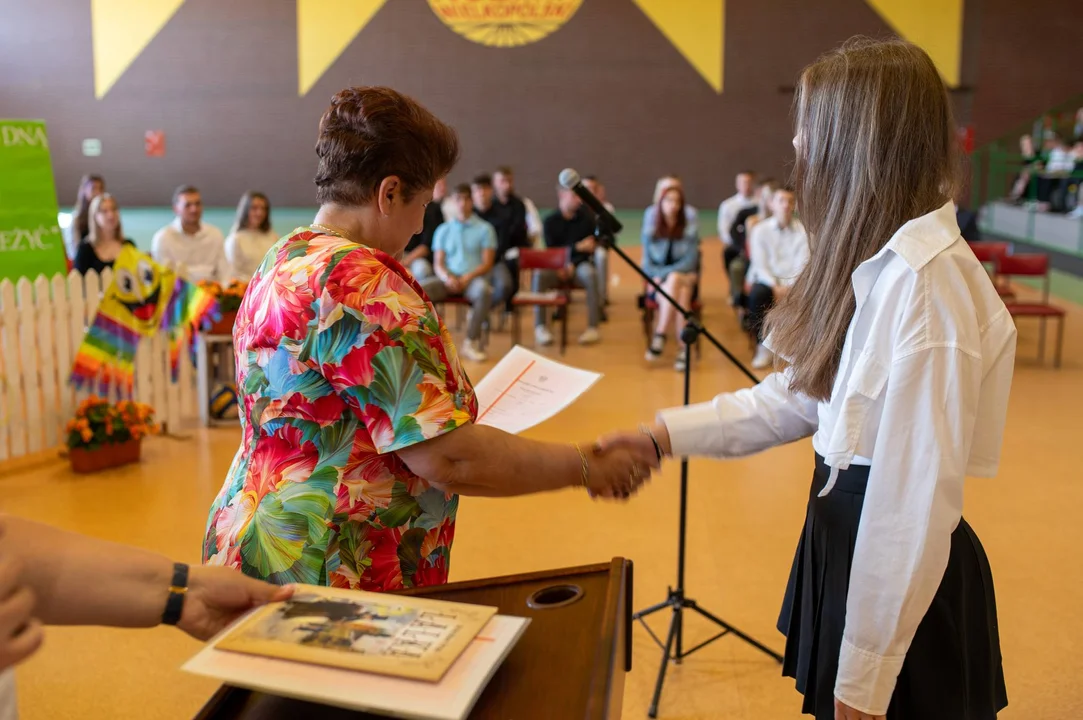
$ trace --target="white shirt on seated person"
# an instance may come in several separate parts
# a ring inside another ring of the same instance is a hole
[[[231,268],[231,276],[235,279],[245,282],[250,281],[272,246],[276,244],[279,238],[272,228],[265,231],[249,228],[234,229],[225,240],[224,249]]]
[[[799,220],[792,218],[784,227],[776,215],[753,226],[748,240],[749,266],[747,276],[751,284],[762,284],[772,288],[791,286],[807,263],[810,255],[807,233]]]
[[[226,284],[232,279],[232,269],[225,253],[225,242],[222,232],[214,226],[201,222],[195,233],[190,234],[184,231],[180,218],[175,218],[170,224],[160,229],[154,236],[152,243],[152,255],[157,262],[185,266],[187,278],[193,282],[211,280]]]

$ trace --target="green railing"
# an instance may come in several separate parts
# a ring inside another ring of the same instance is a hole
[[[1009,196],[1013,185],[1026,165],[1020,150],[1020,137],[1028,133],[1034,138],[1035,150],[1041,154],[1044,135],[1051,130],[1070,143],[1075,137],[1076,113],[1083,104],[1083,95],[1079,95],[1044,113],[1034,121],[1017,126],[999,138],[982,146],[970,155],[970,201],[972,210],[981,210],[981,227],[983,234],[1023,243],[1083,258],[1083,222],[1065,215],[1038,211],[1032,201],[1037,199],[1037,172],[1033,174],[1017,203],[1004,202]],[[1066,189],[1068,198],[1077,198],[1082,177],[1072,176]]]

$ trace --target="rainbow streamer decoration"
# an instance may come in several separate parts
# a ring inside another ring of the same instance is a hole
[[[134,388],[134,358],[140,341],[164,330],[168,336],[172,380],[177,380],[181,347],[186,344],[194,351],[195,334],[203,323],[218,317],[217,301],[214,297],[131,247],[125,247],[114,264],[114,279],[106,291],[93,322],[75,356],[70,382],[76,389],[89,389],[107,398],[113,389],[122,397],[131,398]]]
[[[217,300],[209,293],[187,281],[177,278],[170,302],[163,316],[163,329],[169,330],[169,348],[171,379],[175,382],[178,376],[181,348],[187,345],[192,362],[195,363],[195,346],[196,334],[204,324],[221,318]]]

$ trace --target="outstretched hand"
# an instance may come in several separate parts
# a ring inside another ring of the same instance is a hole
[[[595,454],[604,455],[615,450],[625,450],[641,458],[650,458],[652,467],[659,468],[658,450],[665,456],[671,454],[671,444],[667,428],[661,422],[656,424],[633,431],[619,431],[605,435],[599,438],[595,445]],[[657,449],[654,442],[658,443]]]
[[[600,438],[593,446],[591,459],[592,467],[592,477],[605,478],[609,483],[597,488],[593,481],[589,490],[592,497],[600,497],[625,499],[633,495],[649,478],[651,471],[659,469],[661,459],[655,446],[649,435],[642,432],[612,433]],[[594,467],[600,468],[595,472]]]
[[[206,640],[212,637],[246,612],[256,607],[270,603],[288,600],[293,595],[293,586],[276,586],[246,576],[234,569],[214,566],[191,567],[188,591],[178,627],[196,639]]]

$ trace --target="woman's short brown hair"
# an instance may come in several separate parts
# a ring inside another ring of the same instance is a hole
[[[349,87],[337,93],[321,119],[316,147],[319,163],[315,179],[318,204],[361,205],[371,201],[383,179],[394,174],[404,183],[404,196],[407,201],[423,189],[430,188],[453,168],[459,156],[459,142],[454,130],[442,122],[411,98],[387,87]]]

